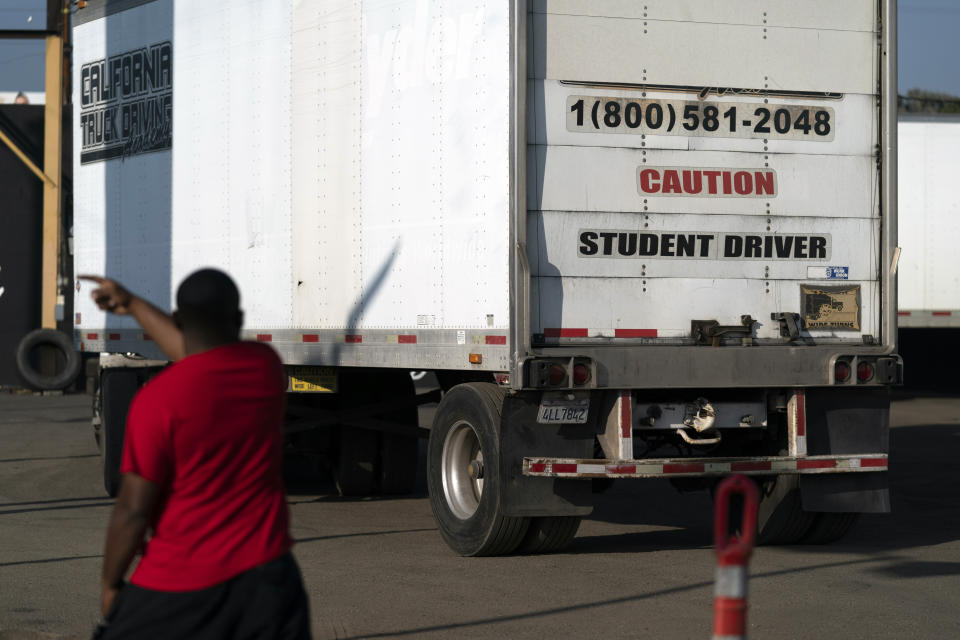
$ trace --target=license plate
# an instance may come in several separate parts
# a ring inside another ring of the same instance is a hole
[[[587,422],[589,407],[589,398],[569,400],[550,400],[544,399],[540,404],[537,421],[540,424],[583,424]]]

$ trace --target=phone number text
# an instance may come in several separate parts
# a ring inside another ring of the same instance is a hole
[[[835,138],[836,117],[833,108],[792,105],[656,100],[635,100],[627,98],[569,96],[567,102],[566,125],[569,132],[615,133],[786,140],[831,141]]]

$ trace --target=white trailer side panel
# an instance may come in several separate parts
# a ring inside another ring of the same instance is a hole
[[[292,225],[301,232],[293,235],[293,325],[299,327],[344,325],[349,307],[362,290],[361,220],[360,135],[361,58],[358,48],[361,37],[362,16],[354,0],[294,4],[292,43],[293,50],[292,75],[298,79],[291,88],[292,118],[296,125],[296,135],[292,136]],[[331,113],[340,114],[340,118],[327,117]]]
[[[960,327],[960,262],[956,250],[960,237],[960,198],[956,186],[956,178],[960,170],[957,152],[960,147],[960,119],[955,116],[903,116],[899,124],[899,241],[902,251],[899,267],[899,325],[905,327]]]
[[[293,84],[293,197],[295,282],[293,327],[360,330],[506,329],[508,322],[508,48],[507,2],[492,1],[467,4],[437,1],[299,3],[295,7],[293,46],[294,76],[305,80]]]
[[[117,114],[118,100],[105,98],[104,85],[110,81],[106,74],[111,59],[122,60],[122,54],[173,40],[173,2],[155,2],[76,27],[73,49],[74,122],[73,135],[74,258],[76,274],[105,274],[126,280],[136,291],[169,309],[171,285],[170,255],[171,247],[172,172],[171,151],[167,148],[136,154],[120,146],[113,134],[123,130],[121,118],[106,120],[104,113]],[[90,333],[87,328],[118,330],[137,327],[132,318],[104,314],[89,299],[90,283],[78,281],[74,320],[83,337]],[[169,93],[169,85],[158,87],[153,93],[161,96]]]
[[[150,0],[121,6],[105,4],[79,20],[75,31],[77,67],[168,40],[172,48],[170,139],[162,150],[92,158],[77,137],[77,272],[107,273],[164,307],[171,308],[177,283],[194,269],[207,266],[225,269],[239,282],[248,336],[273,342],[289,363],[468,368],[467,352],[483,353],[483,368],[505,369],[509,318],[509,3],[499,0],[462,3],[449,0],[334,0],[212,3],[181,0]],[[88,350],[158,352],[129,319],[109,317],[96,310],[82,284],[77,298],[79,342]]]
[[[359,327],[418,327],[418,317],[425,325],[440,328],[506,328],[508,320],[508,193],[508,6],[500,0],[472,3],[417,0],[405,2],[364,2],[362,145],[361,153],[364,298]]]
[[[291,319],[291,275],[290,74],[290,12],[286,3],[246,0],[228,3],[177,2],[175,10],[175,58],[171,280],[175,291],[176,284],[195,269],[205,266],[220,267],[232,275],[240,286],[247,329],[258,330],[287,326]]]

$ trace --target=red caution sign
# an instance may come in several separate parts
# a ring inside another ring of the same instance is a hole
[[[637,180],[639,193],[643,196],[741,197],[759,197],[772,198],[777,196],[776,173],[773,169],[733,169],[711,168],[658,167],[642,166],[637,169]]]

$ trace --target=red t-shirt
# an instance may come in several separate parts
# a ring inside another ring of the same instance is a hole
[[[139,586],[160,591],[186,591],[207,588],[284,554],[293,544],[288,532],[289,519],[282,476],[283,425],[286,381],[283,365],[271,347],[259,343],[239,342],[195,354],[178,361],[149,381],[134,398],[128,415],[121,473],[135,473],[161,488],[160,501],[153,523],[154,532],[130,581]]]

